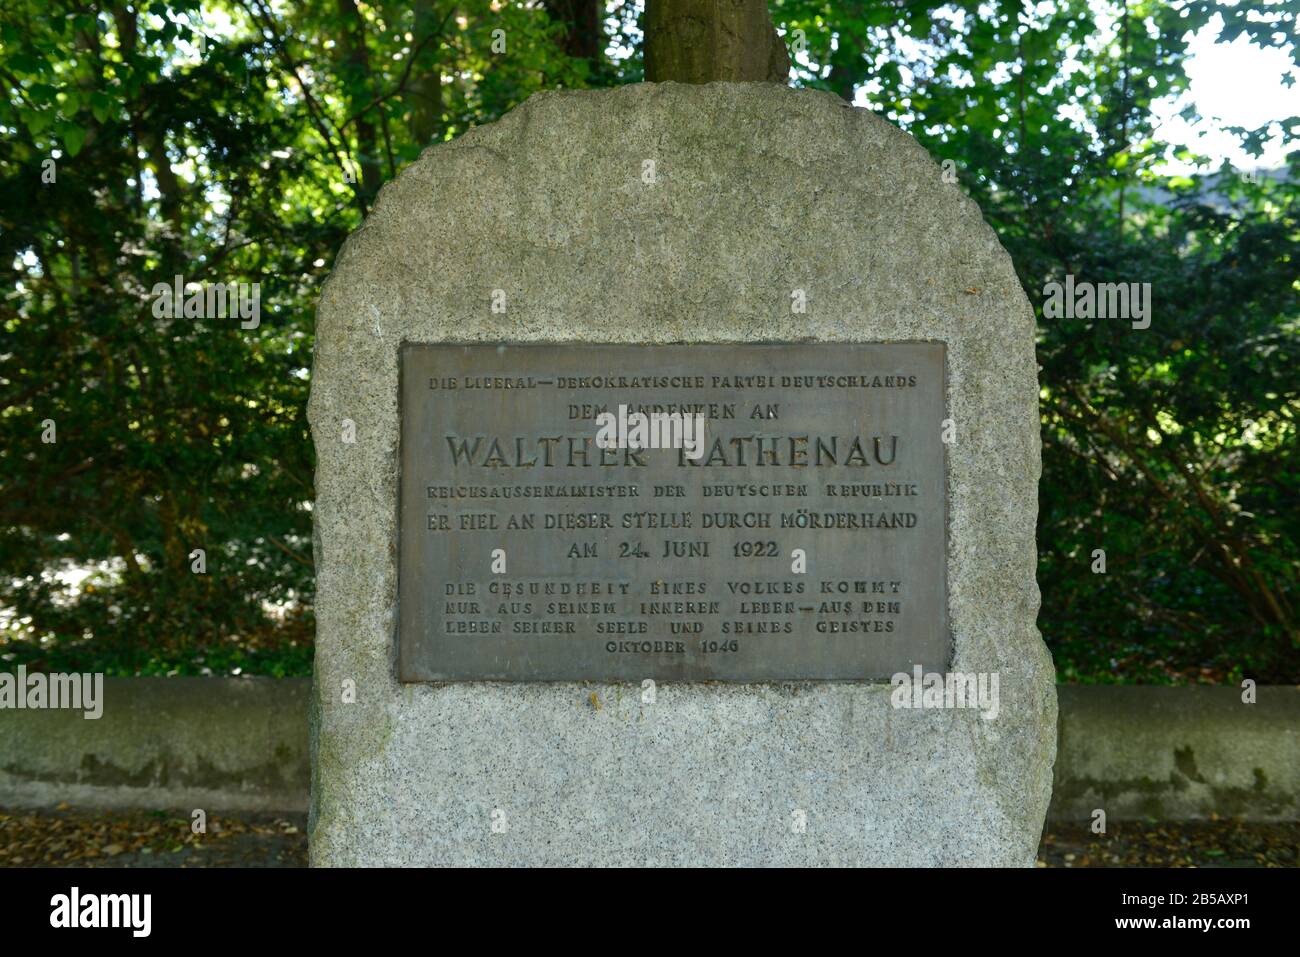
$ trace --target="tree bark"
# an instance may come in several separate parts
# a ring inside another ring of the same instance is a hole
[[[790,67],[788,52],[772,23],[765,0],[647,0],[644,18],[646,79],[651,82],[671,81],[700,84],[716,81],[764,81],[786,83]]]
[[[416,144],[422,148],[441,138],[443,129],[443,101],[441,67],[436,42],[430,46],[428,40],[441,30],[433,0],[417,0],[414,4],[415,26],[414,41],[417,45],[412,54],[420,61],[413,65],[412,78],[404,95],[404,100],[410,107],[409,130]]]
[[[594,74],[599,71],[604,55],[604,33],[602,28],[603,4],[600,0],[544,0],[544,7],[552,20],[564,25],[565,32],[560,46],[568,56],[588,61]]]
[[[340,59],[348,91],[349,111],[354,113],[364,107],[370,94],[371,74],[366,43],[364,22],[355,0],[337,0],[338,13],[344,24],[339,43]],[[362,193],[367,207],[373,201],[383,183],[379,162],[377,130],[370,116],[361,114],[356,122]],[[362,95],[357,95],[359,90],[366,90]]]

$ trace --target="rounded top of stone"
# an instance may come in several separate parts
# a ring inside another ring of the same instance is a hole
[[[669,82],[593,91],[542,91],[499,120],[429,148],[381,192],[374,210],[341,252],[322,299],[321,323],[329,325],[331,298],[351,298],[338,285],[369,287],[364,299],[424,297],[413,309],[470,300],[481,304],[496,289],[511,303],[505,312],[479,316],[497,337],[528,339],[557,330],[571,311],[598,308],[615,324],[671,323],[680,341],[692,341],[701,311],[723,309],[742,323],[762,325],[770,338],[839,337],[824,322],[843,327],[873,311],[880,314],[873,338],[891,338],[890,310],[970,311],[969,290],[996,286],[1006,296],[1019,291],[1010,262],[975,205],[912,137],[870,111],[853,107],[832,94],[765,83],[678,84]],[[791,328],[789,296],[801,288],[813,305],[797,329]],[[1018,318],[1032,323],[1026,307]]]

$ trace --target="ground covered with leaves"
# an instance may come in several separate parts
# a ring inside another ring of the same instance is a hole
[[[0,809],[0,867],[303,867],[308,864],[305,814],[248,814],[208,817],[205,833],[194,834],[190,817],[175,811],[85,811],[62,806],[50,811]],[[1295,867],[1300,846],[1300,822],[1252,823],[1234,821],[1162,823],[1113,822],[1105,835],[1095,835],[1085,826],[1053,826],[1044,834],[1038,857],[1038,867]]]
[[[1105,835],[1093,834],[1087,826],[1049,826],[1040,844],[1038,867],[1297,867],[1297,849],[1300,845],[1300,822],[1256,823],[1217,820],[1197,822],[1111,822]]]
[[[207,816],[205,833],[194,833],[192,819],[183,812],[137,810],[115,811],[76,810],[63,805],[51,811],[0,809],[0,867],[303,867],[307,865],[306,815],[245,813],[235,816]]]

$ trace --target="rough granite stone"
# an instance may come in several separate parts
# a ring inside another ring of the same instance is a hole
[[[309,414],[318,456],[315,514],[317,646],[313,713],[312,862],[317,865],[1031,865],[1050,795],[1057,715],[1052,663],[1036,629],[1035,524],[1040,457],[1033,316],[1008,257],[974,205],[908,134],[832,95],[765,84],[642,84],[606,92],[542,92],[502,119],[431,149],[383,190],[372,214],[344,246],[320,301]],[[989,722],[972,710],[894,710],[888,683],[661,684],[653,705],[631,684],[575,683],[401,685],[396,681],[398,353],[402,341],[585,341],[608,342],[883,341],[921,339],[948,343],[948,408],[958,432],[949,454],[949,597],[955,670],[1000,673],[1001,714]],[[790,292],[807,290],[808,313],[791,314]],[[506,315],[490,311],[492,289],[508,293]],[[643,161],[655,160],[656,185],[642,182]],[[342,703],[346,679],[356,681],[356,703]],[[355,422],[355,444],[342,441],[344,419]],[[805,832],[791,827],[796,809],[807,815]]]

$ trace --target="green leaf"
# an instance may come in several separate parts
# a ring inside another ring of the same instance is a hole
[[[112,101],[108,96],[99,91],[95,91],[91,94],[90,101],[91,112],[99,123],[105,123],[107,118],[112,115]]]
[[[71,158],[77,156],[83,146],[86,136],[86,131],[83,127],[73,126],[66,126],[63,131],[62,138],[68,154]]]
[[[37,135],[49,128],[53,120],[53,113],[50,111],[29,111],[25,117],[25,122],[28,129],[32,134]]]

